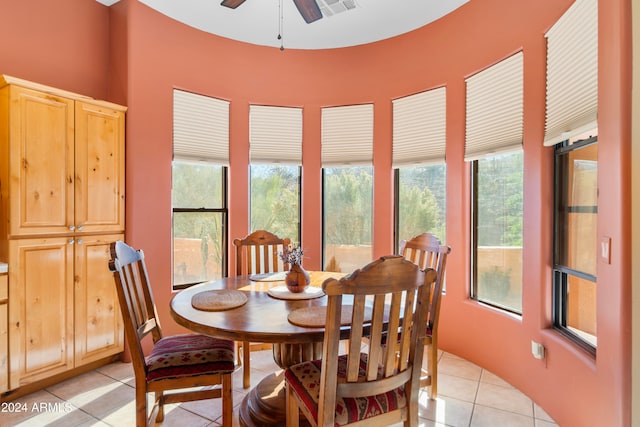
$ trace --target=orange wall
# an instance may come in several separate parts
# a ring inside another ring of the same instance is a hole
[[[67,46],[78,36],[73,32],[59,35],[60,59],[50,58],[43,69],[37,60],[27,61],[22,57],[48,53],[45,33],[34,42],[27,11],[48,1],[23,0],[12,21],[25,21],[10,30],[0,25],[3,40],[17,39],[13,45],[0,47],[0,71],[96,96],[106,92],[112,101],[127,104],[127,241],[145,250],[163,327],[170,333],[180,330],[168,315],[171,273],[171,182],[172,88],[180,88],[231,101],[230,235],[230,239],[248,233],[248,112],[250,103],[304,107],[302,240],[311,268],[320,268],[321,225],[320,110],[325,106],[371,102],[375,104],[374,159],[375,177],[374,256],[393,251],[393,192],[391,168],[391,99],[444,85],[447,89],[447,242],[453,249],[447,272],[447,294],[443,301],[440,346],[496,373],[529,395],[562,426],[630,425],[630,259],[629,216],[630,138],[630,0],[610,0],[600,5],[599,116],[600,191],[598,236],[612,237],[612,264],[598,263],[598,359],[593,359],[551,330],[552,149],[542,147],[545,106],[545,32],[573,1],[569,0],[474,0],[447,17],[404,36],[360,47],[319,51],[284,50],[247,45],[207,34],[175,22],[133,0],[124,0],[109,9],[110,31],[106,30],[96,7],[67,9],[62,20],[83,21],[88,15],[99,27],[86,43],[96,46],[100,71],[93,70],[93,61],[75,57]],[[517,319],[469,301],[469,171],[464,159],[465,78],[521,49],[524,53],[525,228],[524,233],[523,317]],[[548,353],[542,362],[530,355],[530,340],[542,341]],[[70,79],[68,62],[79,68],[83,78]],[[87,0],[65,1],[78,6]]]
[[[0,45],[0,73],[10,75],[100,99],[107,98],[108,72],[109,22],[109,8],[94,1],[70,0],[29,0],[27,1],[6,1],[1,5],[0,34],[2,41]]]

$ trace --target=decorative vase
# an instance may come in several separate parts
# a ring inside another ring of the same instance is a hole
[[[303,292],[310,282],[310,276],[308,272],[299,264],[293,264],[290,270],[287,274],[285,278],[285,282],[287,287],[290,292],[296,293]]]

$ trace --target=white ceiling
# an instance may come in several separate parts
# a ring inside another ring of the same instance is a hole
[[[231,9],[220,5],[220,0],[139,0],[144,4],[174,19],[201,30],[224,37],[258,45],[278,47],[301,49],[324,49],[360,45],[385,39],[411,31],[436,20],[461,6],[469,0],[345,0],[355,3],[355,8],[328,16],[309,24],[304,22],[292,0],[248,0],[236,9]],[[119,0],[96,0],[108,6]],[[321,8],[327,0],[317,0]],[[282,34],[282,40],[278,40],[278,34]]]

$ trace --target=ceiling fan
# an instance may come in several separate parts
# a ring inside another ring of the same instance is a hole
[[[316,1],[317,0],[293,0],[299,12],[305,21],[307,23],[311,23],[322,18],[323,16],[321,11]],[[245,2],[245,0],[222,0],[221,5],[234,9],[236,8]]]

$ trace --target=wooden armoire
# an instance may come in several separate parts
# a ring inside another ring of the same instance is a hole
[[[112,274],[108,271],[109,243],[125,237],[125,164],[124,159],[125,107],[7,76],[0,76],[0,260],[8,264],[8,315],[0,319],[0,332],[7,331],[0,339],[8,343],[8,353],[3,364],[0,358],[0,386],[6,384],[4,392],[62,375],[82,366],[106,360],[123,351],[123,326]]]

